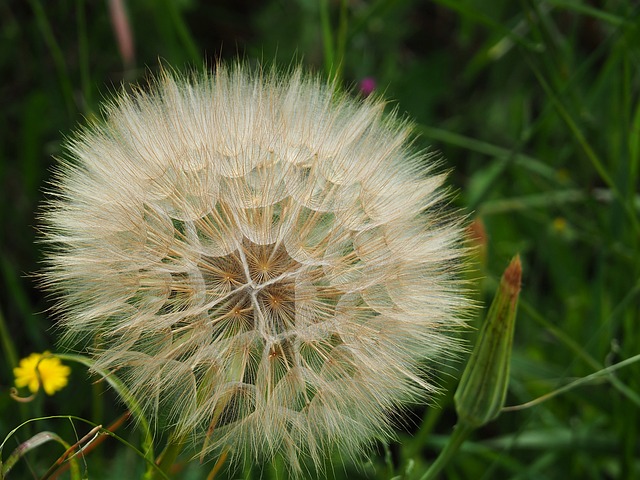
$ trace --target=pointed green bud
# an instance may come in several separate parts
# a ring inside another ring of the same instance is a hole
[[[480,427],[497,417],[504,404],[508,385],[513,338],[522,269],[519,256],[516,256],[504,272],[498,289],[478,337],[477,342],[464,371],[454,398],[459,420],[473,427]]]

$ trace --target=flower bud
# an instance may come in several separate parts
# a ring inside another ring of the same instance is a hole
[[[504,272],[498,289],[481,330],[475,347],[464,371],[454,398],[457,413],[460,421],[474,427],[479,427],[489,422],[498,416],[504,404],[508,385],[513,338],[522,269],[519,256],[516,256]]]

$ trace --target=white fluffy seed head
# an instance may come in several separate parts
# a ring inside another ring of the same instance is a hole
[[[460,350],[453,334],[468,306],[458,275],[463,255],[460,223],[444,212],[443,175],[432,175],[434,158],[410,150],[408,125],[384,114],[379,100],[353,100],[310,76],[269,74],[219,66],[215,73],[184,78],[165,74],[148,93],[123,94],[106,107],[106,119],[81,130],[68,144],[68,157],[60,163],[54,193],[45,210],[48,267],[44,274],[46,285],[58,295],[64,338],[89,345],[98,367],[116,371],[153,421],[191,438],[204,453],[227,450],[234,456],[263,461],[282,453],[293,473],[302,471],[307,457],[320,469],[325,452],[335,447],[345,456],[354,456],[375,439],[391,436],[390,417],[401,408],[435,390],[423,371]]]

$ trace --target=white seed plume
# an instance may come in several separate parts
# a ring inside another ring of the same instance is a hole
[[[457,275],[462,257],[460,223],[444,212],[443,175],[433,175],[434,158],[411,150],[408,125],[384,114],[380,100],[354,100],[317,80],[298,73],[282,76],[219,66],[215,74],[203,74],[187,79],[165,74],[148,93],[123,94],[105,108],[105,119],[91,124],[68,142],[68,157],[60,163],[54,193],[45,210],[46,237],[50,244],[44,281],[58,296],[65,339],[84,342],[100,367],[116,371],[156,424],[191,438],[204,453],[226,451],[261,462],[281,453],[294,473],[303,471],[306,457],[319,469],[327,452],[336,447],[344,456],[354,456],[377,439],[392,435],[391,420],[407,403],[422,399],[435,389],[424,373],[460,349],[453,335],[468,304]]]

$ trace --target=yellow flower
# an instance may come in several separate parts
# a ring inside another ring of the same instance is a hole
[[[18,367],[14,368],[15,384],[17,388],[28,387],[32,393],[37,393],[40,388],[41,384],[47,394],[52,395],[66,386],[68,382],[68,377],[72,371],[69,367],[62,364],[59,358],[52,356],[47,350],[43,353],[33,353],[27,357],[22,359]]]

